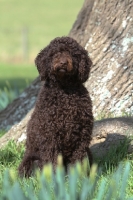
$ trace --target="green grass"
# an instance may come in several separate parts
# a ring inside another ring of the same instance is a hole
[[[0,137],[2,137],[5,133],[5,131],[4,130],[0,130]]]
[[[34,64],[7,64],[9,63],[4,64],[0,63],[0,89],[3,89],[5,87],[10,86],[10,88],[15,89],[21,90],[31,83],[38,75],[38,73],[37,69]],[[8,81],[8,86],[7,84]]]
[[[129,162],[131,166],[131,168],[128,180],[128,185],[126,189],[126,195],[129,196],[133,196],[133,154],[127,154],[127,142],[126,140],[116,149],[111,149],[109,155],[101,160],[100,161],[96,159],[94,161],[98,166],[98,178],[97,187],[96,191],[98,191],[98,186],[100,186],[102,182],[106,181],[106,187],[110,182],[110,176],[117,170],[119,163],[123,163]],[[23,144],[18,145],[18,146],[12,141],[8,142],[10,143],[3,149],[0,149],[0,189],[1,191],[5,169],[12,169],[12,172],[17,175],[16,176],[24,191],[32,184],[34,186],[34,190],[36,193],[39,189],[39,184],[36,176],[34,176],[29,179],[20,179],[17,174],[17,169],[21,160],[23,156],[24,150],[25,149]],[[123,170],[124,169],[121,169],[121,175]],[[115,181],[117,181],[117,176]],[[120,184],[119,181],[118,184]]]
[[[77,15],[83,4],[83,0],[55,0],[57,1],[51,0],[38,0],[40,1],[33,0],[29,0],[25,1],[21,0],[17,1],[18,0],[1,0],[0,5],[0,16],[1,14],[0,21],[1,26],[0,37],[0,60],[7,60],[15,62],[20,62],[23,58],[23,29],[27,28],[28,32],[28,49],[29,53],[28,54],[29,59],[33,64],[33,60],[40,49],[47,45],[51,39],[58,36],[67,35],[76,19]]]

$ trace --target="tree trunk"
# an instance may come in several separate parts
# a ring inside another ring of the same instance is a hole
[[[94,107],[93,108],[95,116],[99,115],[101,113],[105,113],[113,112],[116,116],[120,115],[124,112],[129,114],[133,114],[133,0],[96,0],[94,1],[90,0],[86,0],[71,31],[70,32],[70,36],[74,36],[88,51],[93,63],[90,77],[86,85],[91,95],[93,102]]]
[[[95,117],[99,115],[107,115],[111,112],[116,116],[122,115],[124,112],[133,115],[133,1],[131,0],[85,0],[85,1],[71,30],[69,36],[74,38],[83,46],[87,49],[93,62],[90,77],[86,84],[93,101],[93,112]],[[36,79],[31,85],[31,86],[24,91],[20,97],[11,104],[4,110],[0,112],[0,129],[7,129],[16,123],[21,122],[20,124],[15,126],[19,127],[20,137],[24,132],[30,113],[28,113],[33,107],[40,87],[39,79]],[[107,133],[112,133],[113,128],[117,125],[118,129],[117,134],[123,134],[119,127],[123,124],[122,118],[116,118],[115,120],[116,124],[112,126],[112,130],[103,121],[95,122],[93,136],[97,135],[101,135],[98,130],[101,130],[101,123]],[[133,120],[130,116],[125,120],[130,122],[128,127],[130,127],[132,133]],[[25,120],[21,121],[27,113]],[[105,120],[110,123],[110,119]],[[121,121],[119,126],[119,120]],[[13,127],[10,131],[14,129]]]

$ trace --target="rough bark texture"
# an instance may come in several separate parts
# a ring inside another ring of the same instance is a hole
[[[105,115],[112,111],[116,116],[121,115],[123,111],[133,115],[133,0],[85,0],[85,1],[71,30],[69,36],[74,38],[87,49],[92,60],[93,64],[90,77],[86,84],[93,101],[93,108],[95,116],[103,114]],[[6,144],[9,139],[13,138],[17,141],[21,141],[25,138],[27,122],[31,114],[30,110],[33,108],[40,86],[40,80],[37,78],[30,87],[26,89],[18,99],[17,99],[4,110],[0,112],[0,129],[6,129],[10,131],[0,139],[0,147],[5,144]],[[133,117],[124,118],[120,118],[110,119],[94,122],[93,140],[91,146],[92,151],[99,156],[105,154],[112,144],[117,144],[126,137],[127,132],[133,134]],[[9,130],[10,126],[15,125]],[[128,130],[126,133],[125,129]]]
[[[101,112],[101,111],[105,113],[112,112],[116,115],[120,115],[124,112],[133,114],[133,0],[116,0],[118,1],[111,0],[107,1],[103,0],[95,0],[97,1],[86,0],[71,31],[70,30],[70,35],[79,40],[81,44],[85,46],[88,51],[91,58],[93,62],[93,66],[91,71],[91,75],[86,85],[89,90],[93,100],[93,108],[95,116]],[[81,21],[83,21],[82,25],[80,28]],[[85,15],[86,20],[83,19]]]

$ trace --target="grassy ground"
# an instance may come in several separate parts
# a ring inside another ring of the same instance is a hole
[[[111,150],[107,157],[106,157],[102,160],[98,161],[100,160],[95,159],[94,162],[98,164],[98,169],[100,172],[99,177],[100,175],[100,179],[98,181],[97,185],[101,185],[100,184],[102,180],[106,180],[108,185],[110,179],[110,175],[114,173],[117,168],[119,163],[121,162],[124,163],[127,161],[129,161],[131,165],[131,170],[129,175],[128,184],[126,191],[127,196],[133,196],[133,154],[128,155],[127,152],[127,145],[126,140],[125,142],[121,144],[118,148],[114,149]],[[16,174],[19,163],[20,163],[23,156],[24,150],[24,145],[22,144],[18,146],[13,142],[9,142],[9,144],[2,150],[0,150],[0,188],[1,190],[3,179],[3,175],[6,168],[10,169],[12,169]],[[36,177],[33,176],[33,177],[28,180],[26,179],[21,179],[17,177],[17,178],[22,186],[22,187],[28,188],[31,183],[34,185],[35,190],[38,190],[38,183]]]
[[[45,45],[49,43],[49,41],[55,37],[64,35],[68,34],[72,26],[83,3],[83,0],[72,0],[74,1],[69,0],[65,1],[66,0],[55,0],[57,1],[49,0],[38,0],[40,1],[32,0],[25,1],[21,0],[17,1],[18,0],[2,0],[0,3],[1,4],[0,9],[0,16],[1,14],[0,21],[1,26],[0,37],[0,59],[3,60],[16,61],[18,62],[23,59],[24,53],[24,49],[27,48],[26,53],[29,55],[26,55],[32,63],[34,58],[40,49],[42,49]],[[24,45],[26,42],[26,46]]]

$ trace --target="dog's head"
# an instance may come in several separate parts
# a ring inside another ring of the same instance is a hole
[[[92,63],[90,59],[86,50],[81,46],[77,43],[77,41],[69,37],[62,37],[60,38],[58,37],[51,41],[49,45],[40,52],[37,56],[35,60],[35,63],[38,69],[41,79],[42,80],[52,79],[53,78],[62,80],[65,78],[69,77],[69,80],[71,77],[83,83],[88,79],[89,74]]]

